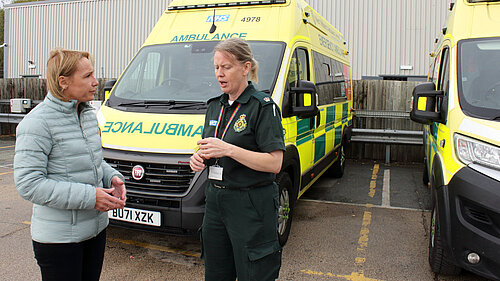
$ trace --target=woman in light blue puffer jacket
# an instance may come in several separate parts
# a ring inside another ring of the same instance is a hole
[[[122,175],[103,160],[100,134],[94,110],[87,102],[93,100],[98,83],[93,74],[93,63],[90,53],[57,49],[52,51],[47,66],[47,84],[49,91],[44,101],[26,115],[17,128],[14,164],[14,179],[19,195],[33,203],[31,231],[35,256],[40,267],[43,280],[99,280],[105,249],[105,230],[108,224],[107,211],[125,206],[126,193]]]

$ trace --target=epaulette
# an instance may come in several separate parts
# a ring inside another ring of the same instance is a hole
[[[271,97],[267,94],[263,92],[257,91],[253,93],[252,92],[251,96],[259,101],[263,107],[264,106],[270,104],[274,104],[274,102]]]
[[[207,105],[211,102],[215,100],[219,100],[223,94],[221,94],[221,95],[213,97],[209,99],[208,99],[206,103],[207,103]]]

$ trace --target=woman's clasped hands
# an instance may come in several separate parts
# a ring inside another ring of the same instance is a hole
[[[124,182],[118,177],[116,176],[112,178],[112,183],[111,188],[96,188],[96,203],[94,208],[102,212],[106,212],[110,210],[117,209],[123,209],[125,205],[126,197],[126,191]]]

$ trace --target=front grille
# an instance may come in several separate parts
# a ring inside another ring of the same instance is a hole
[[[492,224],[492,222],[487,214],[479,210],[472,207],[465,207],[466,213],[467,214],[474,219],[486,224]]]
[[[500,213],[487,208],[470,200],[464,198],[460,197],[460,207],[463,218],[469,223],[475,227],[495,237],[500,238]]]
[[[136,162],[111,159],[105,159],[108,164],[120,172],[125,178],[127,189],[133,192],[135,190],[139,192],[144,191],[163,192],[166,194],[181,194],[187,191],[194,176],[194,172],[190,169],[189,165],[161,164]],[[132,168],[137,165],[141,165],[145,171],[143,178],[140,180],[135,180],[132,176]]]

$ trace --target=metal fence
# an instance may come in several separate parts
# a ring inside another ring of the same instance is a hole
[[[422,125],[409,120],[409,113],[411,109],[411,94],[417,82],[386,81],[380,80],[354,80],[352,84],[354,100],[353,104],[354,112],[352,145],[345,150],[349,158],[384,160],[388,162],[421,162],[424,154],[422,143]],[[0,129],[2,134],[14,134],[16,125],[20,122],[22,116],[11,114],[9,100],[13,98],[28,98],[32,100],[34,105],[43,100],[47,91],[44,79],[0,79]],[[106,81],[100,78],[99,87],[94,99],[103,100],[103,87]]]

